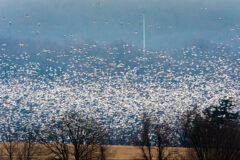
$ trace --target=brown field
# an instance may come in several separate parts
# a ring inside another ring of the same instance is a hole
[[[107,146],[106,157],[107,160],[142,160],[143,158],[142,153],[140,147],[134,146]],[[177,148],[169,147],[165,149],[164,155],[170,160],[174,159],[179,160],[187,159],[187,150],[189,149],[183,148]],[[153,148],[153,159],[157,159],[156,153],[156,148]]]
[[[107,147],[106,145],[106,150],[105,154],[106,160],[142,160],[144,159],[142,155],[143,155],[141,151],[140,147],[136,146],[128,146],[112,145],[108,145]],[[189,160],[187,152],[189,149],[184,148],[167,147],[164,151],[164,156],[167,157],[167,160]],[[47,160],[51,159],[52,156],[50,155],[48,150],[42,145],[38,144],[39,148],[41,148],[37,154],[33,159],[36,160]],[[7,156],[1,144],[0,155],[0,160],[7,160]],[[156,148],[152,148],[153,158],[155,160],[157,160],[156,152]],[[100,154],[100,152],[99,152],[95,154]],[[19,159],[15,157],[14,159],[18,160],[16,159]],[[21,144],[19,145],[18,143],[18,146],[21,146]],[[74,157],[70,158],[73,159],[73,158]]]

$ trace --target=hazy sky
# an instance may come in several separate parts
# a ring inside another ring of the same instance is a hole
[[[16,39],[55,40],[61,42],[70,40],[78,42],[89,39],[110,42],[116,40],[122,40],[134,43],[141,46],[142,40],[142,12],[146,11],[146,38],[147,48],[156,48],[161,49],[165,48],[180,47],[187,43],[197,39],[202,39],[210,41],[220,41],[230,42],[231,38],[239,34],[238,23],[240,27],[240,15],[239,17],[240,4],[239,0],[156,0],[123,0],[119,1],[113,0],[0,0],[0,37],[9,37]]]

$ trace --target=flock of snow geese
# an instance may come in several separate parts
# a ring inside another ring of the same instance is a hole
[[[219,99],[225,96],[234,98],[239,104],[240,86],[239,68],[240,64],[239,54],[230,53],[229,55],[221,52],[216,56],[209,56],[205,51],[197,50],[193,52],[195,47],[182,50],[182,57],[178,58],[169,56],[164,53],[147,51],[146,58],[132,51],[133,57],[125,57],[130,61],[124,61],[125,58],[118,60],[115,55],[120,55],[124,53],[128,56],[129,47],[122,50],[116,47],[115,51],[110,47],[103,50],[108,57],[98,55],[94,56],[95,50],[92,44],[84,48],[73,48],[66,53],[61,51],[55,51],[44,49],[38,54],[29,54],[25,50],[21,55],[11,54],[7,54],[7,49],[1,51],[0,58],[0,71],[1,75],[0,86],[0,108],[1,122],[5,124],[20,123],[29,123],[42,124],[52,118],[60,118],[66,111],[73,110],[80,113],[84,116],[92,117],[110,128],[131,128],[139,124],[139,120],[144,112],[150,113],[157,122],[167,121],[173,126],[180,116],[188,109],[196,105],[201,109],[213,104],[217,103]],[[96,48],[101,47],[97,44],[93,44]],[[111,55],[113,59],[108,59]]]
[[[232,49],[230,45],[220,44],[214,44],[212,48],[202,49],[197,46],[179,49],[175,52],[161,51],[146,51],[145,55],[142,54],[142,50],[131,44],[123,43],[111,44],[91,43],[87,43],[76,45],[72,45],[66,49],[59,49],[45,48],[28,51],[31,45],[20,42],[16,46],[18,53],[10,53],[7,43],[0,43],[0,119],[2,128],[7,125],[18,126],[28,124],[39,124],[43,126],[45,122],[52,118],[60,118],[66,111],[73,110],[80,113],[84,116],[92,117],[108,127],[109,129],[128,128],[130,129],[139,124],[139,120],[144,112],[150,113],[157,122],[167,121],[173,127],[175,123],[184,112],[192,107],[197,105],[201,110],[210,105],[218,103],[219,99],[225,97],[232,97],[239,106],[240,98],[240,54],[239,49]],[[9,21],[9,25],[12,25],[13,21]],[[6,16],[1,19],[6,21]],[[98,23],[94,19],[92,23]],[[36,26],[41,27],[40,22]],[[28,14],[25,18],[29,18]],[[119,24],[123,25],[123,21]]]

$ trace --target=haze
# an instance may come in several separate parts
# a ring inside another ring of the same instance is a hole
[[[210,42],[215,41],[227,43],[231,43],[231,39],[237,35],[239,31],[238,25],[240,21],[239,12],[240,1],[236,0],[225,1],[223,0],[210,0],[206,1],[198,0],[170,0],[166,1],[154,0],[124,0],[120,1],[110,0],[42,0],[33,0],[35,1],[25,0],[18,1],[12,0],[1,0],[0,5],[0,36],[18,40],[31,40],[56,41],[64,44],[66,41],[81,42],[89,40],[104,42],[111,42],[117,40],[121,40],[135,44],[140,47],[142,43],[142,15],[144,11],[146,15],[146,43],[148,49],[162,49],[179,48],[195,40],[202,39]]]

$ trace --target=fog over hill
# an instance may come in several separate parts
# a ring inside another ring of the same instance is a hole
[[[1,29],[0,32],[1,37],[16,38],[20,40],[33,39],[40,41],[45,41],[54,40],[63,43],[69,40],[75,42],[83,41],[89,39],[100,41],[105,41],[109,43],[115,40],[123,40],[130,43],[134,43],[140,47],[142,43],[142,15],[144,10],[146,15],[146,40],[148,48],[157,49],[163,49],[178,48],[191,42],[196,39],[202,39],[210,41],[219,41],[227,43],[231,43],[231,38],[239,33],[239,10],[240,2],[237,0],[231,0],[227,2],[223,0],[196,1],[188,0],[171,0],[167,1],[151,0],[146,1],[144,0],[117,1],[109,0],[92,0],[88,1],[82,0],[54,0],[50,1],[44,0],[38,0],[32,1],[26,0],[22,0],[16,3],[15,0],[1,0],[0,13],[1,17],[0,24]]]

